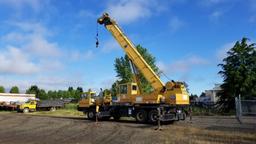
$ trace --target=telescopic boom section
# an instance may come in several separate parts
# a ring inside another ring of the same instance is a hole
[[[98,19],[98,23],[100,24],[104,24],[108,31],[110,31],[116,40],[124,50],[130,59],[135,65],[138,69],[144,76],[151,85],[155,90],[159,90],[163,89],[164,85],[164,84],[160,79],[158,76],[152,69],[137,50],[133,43],[132,43],[122,31],[114,20],[110,18],[108,14],[104,12],[103,16]]]

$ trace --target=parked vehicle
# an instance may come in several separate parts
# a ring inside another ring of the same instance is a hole
[[[61,100],[46,100],[40,101],[34,100],[30,100],[26,102],[17,106],[17,111],[20,112],[26,113],[30,112],[43,110],[54,111],[57,109],[65,107],[64,106],[64,102]]]

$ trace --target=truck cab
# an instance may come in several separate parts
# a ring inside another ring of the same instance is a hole
[[[81,96],[81,98],[78,105],[78,110],[80,111],[84,111],[84,109],[85,109],[94,104],[95,104],[96,94],[97,93],[89,90],[88,92],[84,92]]]
[[[96,92],[90,90],[86,92],[84,92],[81,96],[81,98],[78,104],[78,105],[77,109],[80,111],[84,111],[85,113],[86,109],[87,111],[89,107],[97,105],[103,105],[101,104],[107,105],[111,104],[112,100],[112,98],[111,93],[106,91],[102,91],[102,94],[99,94],[99,96],[97,96]]]
[[[31,111],[36,111],[37,103],[37,101],[35,100],[28,100],[28,101],[17,106],[17,111],[20,112],[27,113]]]

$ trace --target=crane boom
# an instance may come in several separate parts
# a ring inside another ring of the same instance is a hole
[[[124,50],[132,62],[137,68],[144,76],[151,85],[155,90],[160,90],[165,86],[163,82],[161,81],[159,77],[152,69],[149,64],[148,64],[137,50],[135,46],[134,45],[123,32],[116,22],[112,19],[109,17],[107,13],[106,12],[103,16],[98,19],[98,23],[100,24],[104,24],[108,31],[113,35],[116,40]]]

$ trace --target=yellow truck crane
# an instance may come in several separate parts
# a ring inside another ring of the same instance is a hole
[[[139,122],[148,122],[155,123],[158,119],[158,108],[161,108],[162,115],[160,119],[162,121],[166,121],[185,120],[186,114],[184,108],[189,105],[189,97],[185,87],[183,83],[181,82],[170,81],[165,84],[161,81],[159,77],[152,69],[149,65],[143,58],[131,41],[127,37],[123,32],[116,22],[105,12],[98,20],[97,22],[105,27],[112,35],[124,50],[128,56],[130,60],[135,66],[137,70],[141,72],[154,89],[151,93],[140,93],[140,91],[137,83],[135,82],[120,84],[118,89],[117,100],[107,104],[100,102],[94,103],[90,105],[86,108],[87,115],[89,119],[94,119],[96,114],[96,107],[100,107],[99,108],[98,118],[108,118],[112,117],[117,120],[121,117],[133,117]]]

